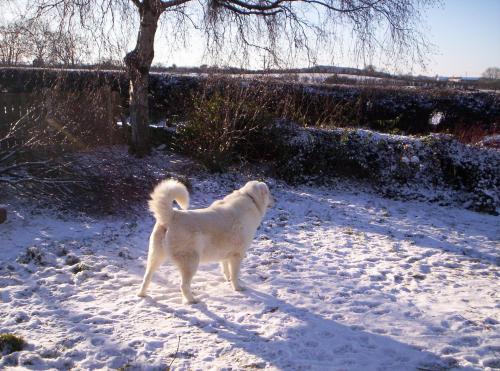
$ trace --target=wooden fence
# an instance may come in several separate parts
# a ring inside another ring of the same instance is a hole
[[[73,143],[77,144],[79,149],[82,145],[109,144],[123,141],[123,135],[118,133],[116,122],[122,120],[126,103],[126,95],[120,93],[120,89],[127,84],[122,74],[106,73],[97,73],[90,71],[71,71],[49,70],[18,68],[0,68],[0,135],[5,133],[12,124],[22,118],[30,120],[31,124],[42,125],[51,135],[55,133],[62,142]]]
[[[28,114],[28,113],[33,106],[33,101],[31,93],[18,93],[0,92],[0,128],[4,128],[20,119],[22,117]]]

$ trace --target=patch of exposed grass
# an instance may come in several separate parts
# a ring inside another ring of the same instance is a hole
[[[77,274],[81,272],[86,270],[90,270],[91,268],[87,265],[83,263],[79,263],[75,265],[74,265],[72,269],[71,268],[72,273]]]
[[[7,333],[0,333],[0,354],[5,355],[18,351],[21,351],[24,347],[26,343],[22,337],[13,334]]]
[[[45,265],[44,254],[42,250],[37,246],[30,246],[32,247],[28,247],[24,253],[16,259],[17,262],[22,264],[26,264],[33,263],[37,265]]]

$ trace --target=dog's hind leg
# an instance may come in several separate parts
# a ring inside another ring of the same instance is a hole
[[[152,279],[153,274],[158,268],[166,259],[166,252],[163,246],[163,240],[166,232],[166,228],[162,225],[158,223],[156,223],[150,236],[148,258],[146,271],[143,280],[141,287],[138,292],[137,295],[142,297],[146,295],[147,289]]]
[[[245,288],[240,285],[238,280],[242,258],[240,255],[235,255],[230,257],[228,262],[230,274],[230,280],[233,287],[235,291],[240,291],[245,290],[243,289]]]
[[[229,268],[229,263],[225,260],[223,261],[221,261],[220,264],[221,270],[227,282],[231,280]]]
[[[178,266],[181,276],[181,286],[180,286],[184,304],[193,304],[198,302],[194,297],[191,291],[191,283],[192,279],[196,272],[199,264],[199,256],[196,254],[191,254],[187,255],[178,255],[174,256],[174,261]]]

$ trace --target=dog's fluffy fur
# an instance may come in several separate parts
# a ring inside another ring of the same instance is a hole
[[[154,272],[167,259],[176,264],[179,269],[181,277],[181,290],[184,303],[196,303],[190,288],[192,278],[197,270],[199,263],[219,261],[222,272],[227,281],[230,281],[234,289],[238,291],[242,289],[238,281],[241,262],[272,199],[267,185],[263,182],[251,181],[241,188],[233,192],[221,200],[216,201],[205,209],[187,210],[189,203],[189,195],[185,185],[174,180],[166,180],[158,184],[151,195],[149,206],[156,219],[156,223],[151,234],[146,272],[138,296],[145,296]],[[174,199],[184,210],[172,209]]]

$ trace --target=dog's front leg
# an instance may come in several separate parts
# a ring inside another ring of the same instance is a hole
[[[228,262],[224,260],[225,261],[221,261],[220,264],[221,270],[227,282],[228,280],[228,283],[231,279],[230,275],[229,266]]]
[[[240,291],[244,290],[244,287],[239,284],[239,280],[238,280],[240,269],[242,258],[239,254],[230,258],[228,263],[229,267],[230,277],[231,283],[235,291]]]

